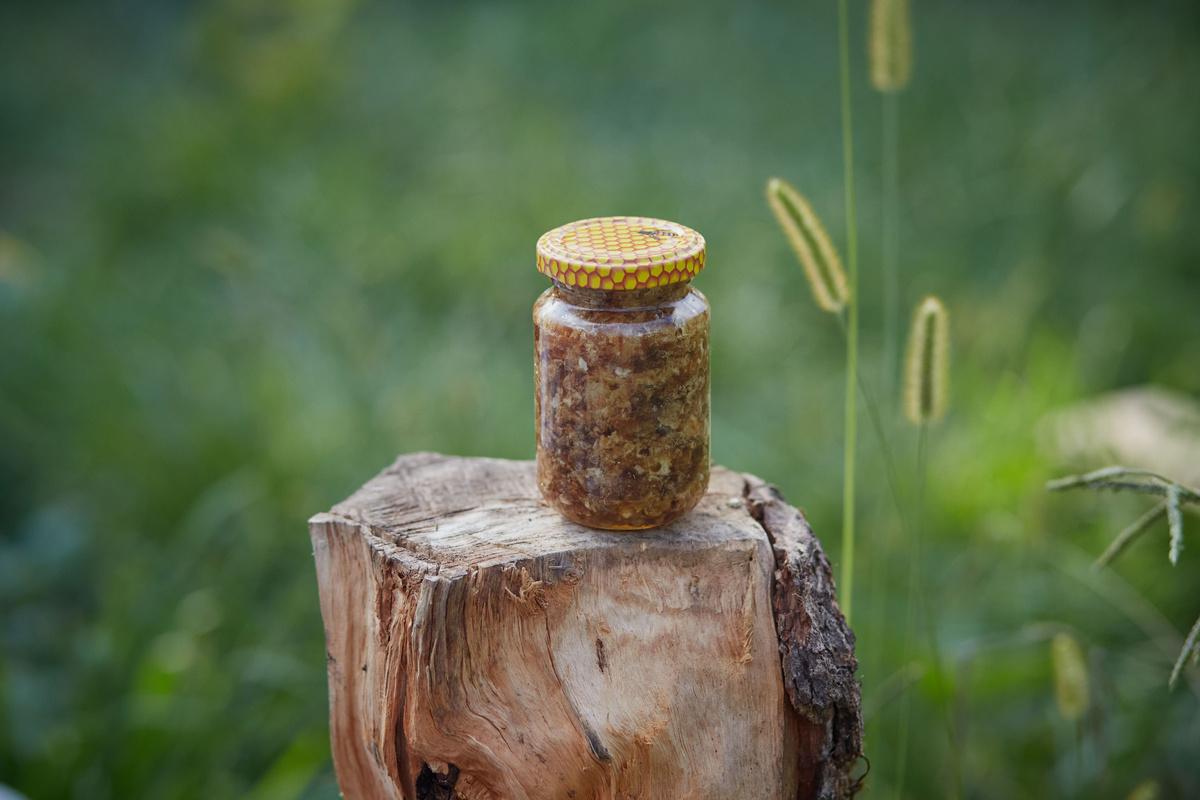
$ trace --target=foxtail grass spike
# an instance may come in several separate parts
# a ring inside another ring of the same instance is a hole
[[[872,0],[870,11],[869,32],[869,51],[871,80],[874,88],[881,92],[896,92],[906,87],[910,80],[912,69],[912,27],[908,0]]]
[[[1166,501],[1166,508],[1170,533],[1170,543],[1169,558],[1172,565],[1176,565],[1183,548],[1183,541],[1182,518],[1180,506],[1181,497],[1180,486],[1173,484],[1167,488]]]
[[[1173,668],[1169,681],[1169,688],[1173,689],[1181,674],[1188,659],[1189,654],[1192,654],[1194,663],[1200,658],[1200,618],[1198,618],[1192,628],[1185,642],[1178,658]]]
[[[1125,800],[1157,800],[1160,796],[1160,789],[1159,785],[1156,781],[1148,779],[1139,784]]]
[[[1089,707],[1088,669],[1082,647],[1074,637],[1067,633],[1060,633],[1055,635],[1051,643],[1056,702],[1060,712],[1064,718],[1073,721],[1080,719]]]
[[[941,300],[935,296],[926,296],[916,308],[909,337],[905,368],[904,395],[906,417],[914,424],[920,425],[938,421],[944,414],[946,406],[949,343],[948,314]]]
[[[850,293],[840,258],[827,233],[806,199],[791,185],[779,178],[771,178],[767,185],[767,199],[801,264],[817,303],[822,309],[834,313],[840,312],[848,302]]]

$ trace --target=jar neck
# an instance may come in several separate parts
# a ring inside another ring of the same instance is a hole
[[[690,281],[685,281],[642,289],[622,290],[607,290],[570,286],[553,279],[554,288],[567,302],[577,306],[589,308],[622,309],[652,307],[681,300],[690,290]]]

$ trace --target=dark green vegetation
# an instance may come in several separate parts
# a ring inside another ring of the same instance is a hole
[[[392,4],[321,0],[232,0],[189,3],[8,1],[0,10],[0,780],[37,799],[336,798],[328,757],[322,637],[305,518],[342,498],[400,452],[419,450],[525,458],[533,456],[531,306],[546,282],[533,268],[533,242],[542,231],[578,217],[632,213],[676,219],[709,237],[709,267],[697,282],[713,306],[713,442],[716,461],[765,476],[806,509],[836,564],[841,501],[842,345],[835,323],[818,308],[762,197],[766,177],[784,176],[807,194],[838,243],[845,241],[834,3],[664,3]],[[972,798],[1124,797],[1145,778],[1159,781],[1165,798],[1200,796],[1200,714],[1195,675],[1168,694],[1169,666],[1200,605],[1200,540],[1193,538],[1172,570],[1162,526],[1132,548],[1103,579],[1085,567],[1148,502],[1135,496],[1047,495],[1043,482],[1068,470],[1036,445],[1044,412],[1111,387],[1150,381],[1200,395],[1200,16],[1191,2],[914,4],[915,77],[900,99],[903,308],[930,291],[945,299],[953,319],[950,414],[930,435],[928,520],[920,564],[947,668],[914,683],[907,786],[911,797],[940,797],[952,783],[945,711],[952,709],[964,784]],[[891,795],[899,687],[907,561],[870,429],[861,423],[856,617],[866,698],[873,795]],[[853,8],[865,371],[879,374],[879,98],[866,83],[864,3]],[[1049,640],[1060,629],[1076,635],[1090,658],[1092,705],[1077,726],[1056,711]],[[896,424],[902,471],[911,472],[914,435]]]

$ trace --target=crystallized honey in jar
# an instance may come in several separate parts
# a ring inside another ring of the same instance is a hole
[[[697,232],[676,223],[641,217],[607,217],[574,222],[545,233],[537,243],[537,268],[554,282],[535,304],[535,390],[538,485],[546,501],[569,519],[591,527],[619,530],[645,529],[665,524],[692,510],[706,491],[709,478],[709,302],[689,283],[705,264],[705,241]]]

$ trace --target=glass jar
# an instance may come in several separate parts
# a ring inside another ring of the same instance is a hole
[[[705,241],[697,232],[675,223],[640,217],[610,217],[573,222],[544,234],[537,243],[537,267],[554,282],[534,305],[536,450],[538,485],[545,500],[567,518],[591,527],[618,530],[646,529],[671,522],[694,508],[707,490],[710,468],[709,303],[689,282],[705,264]]]

